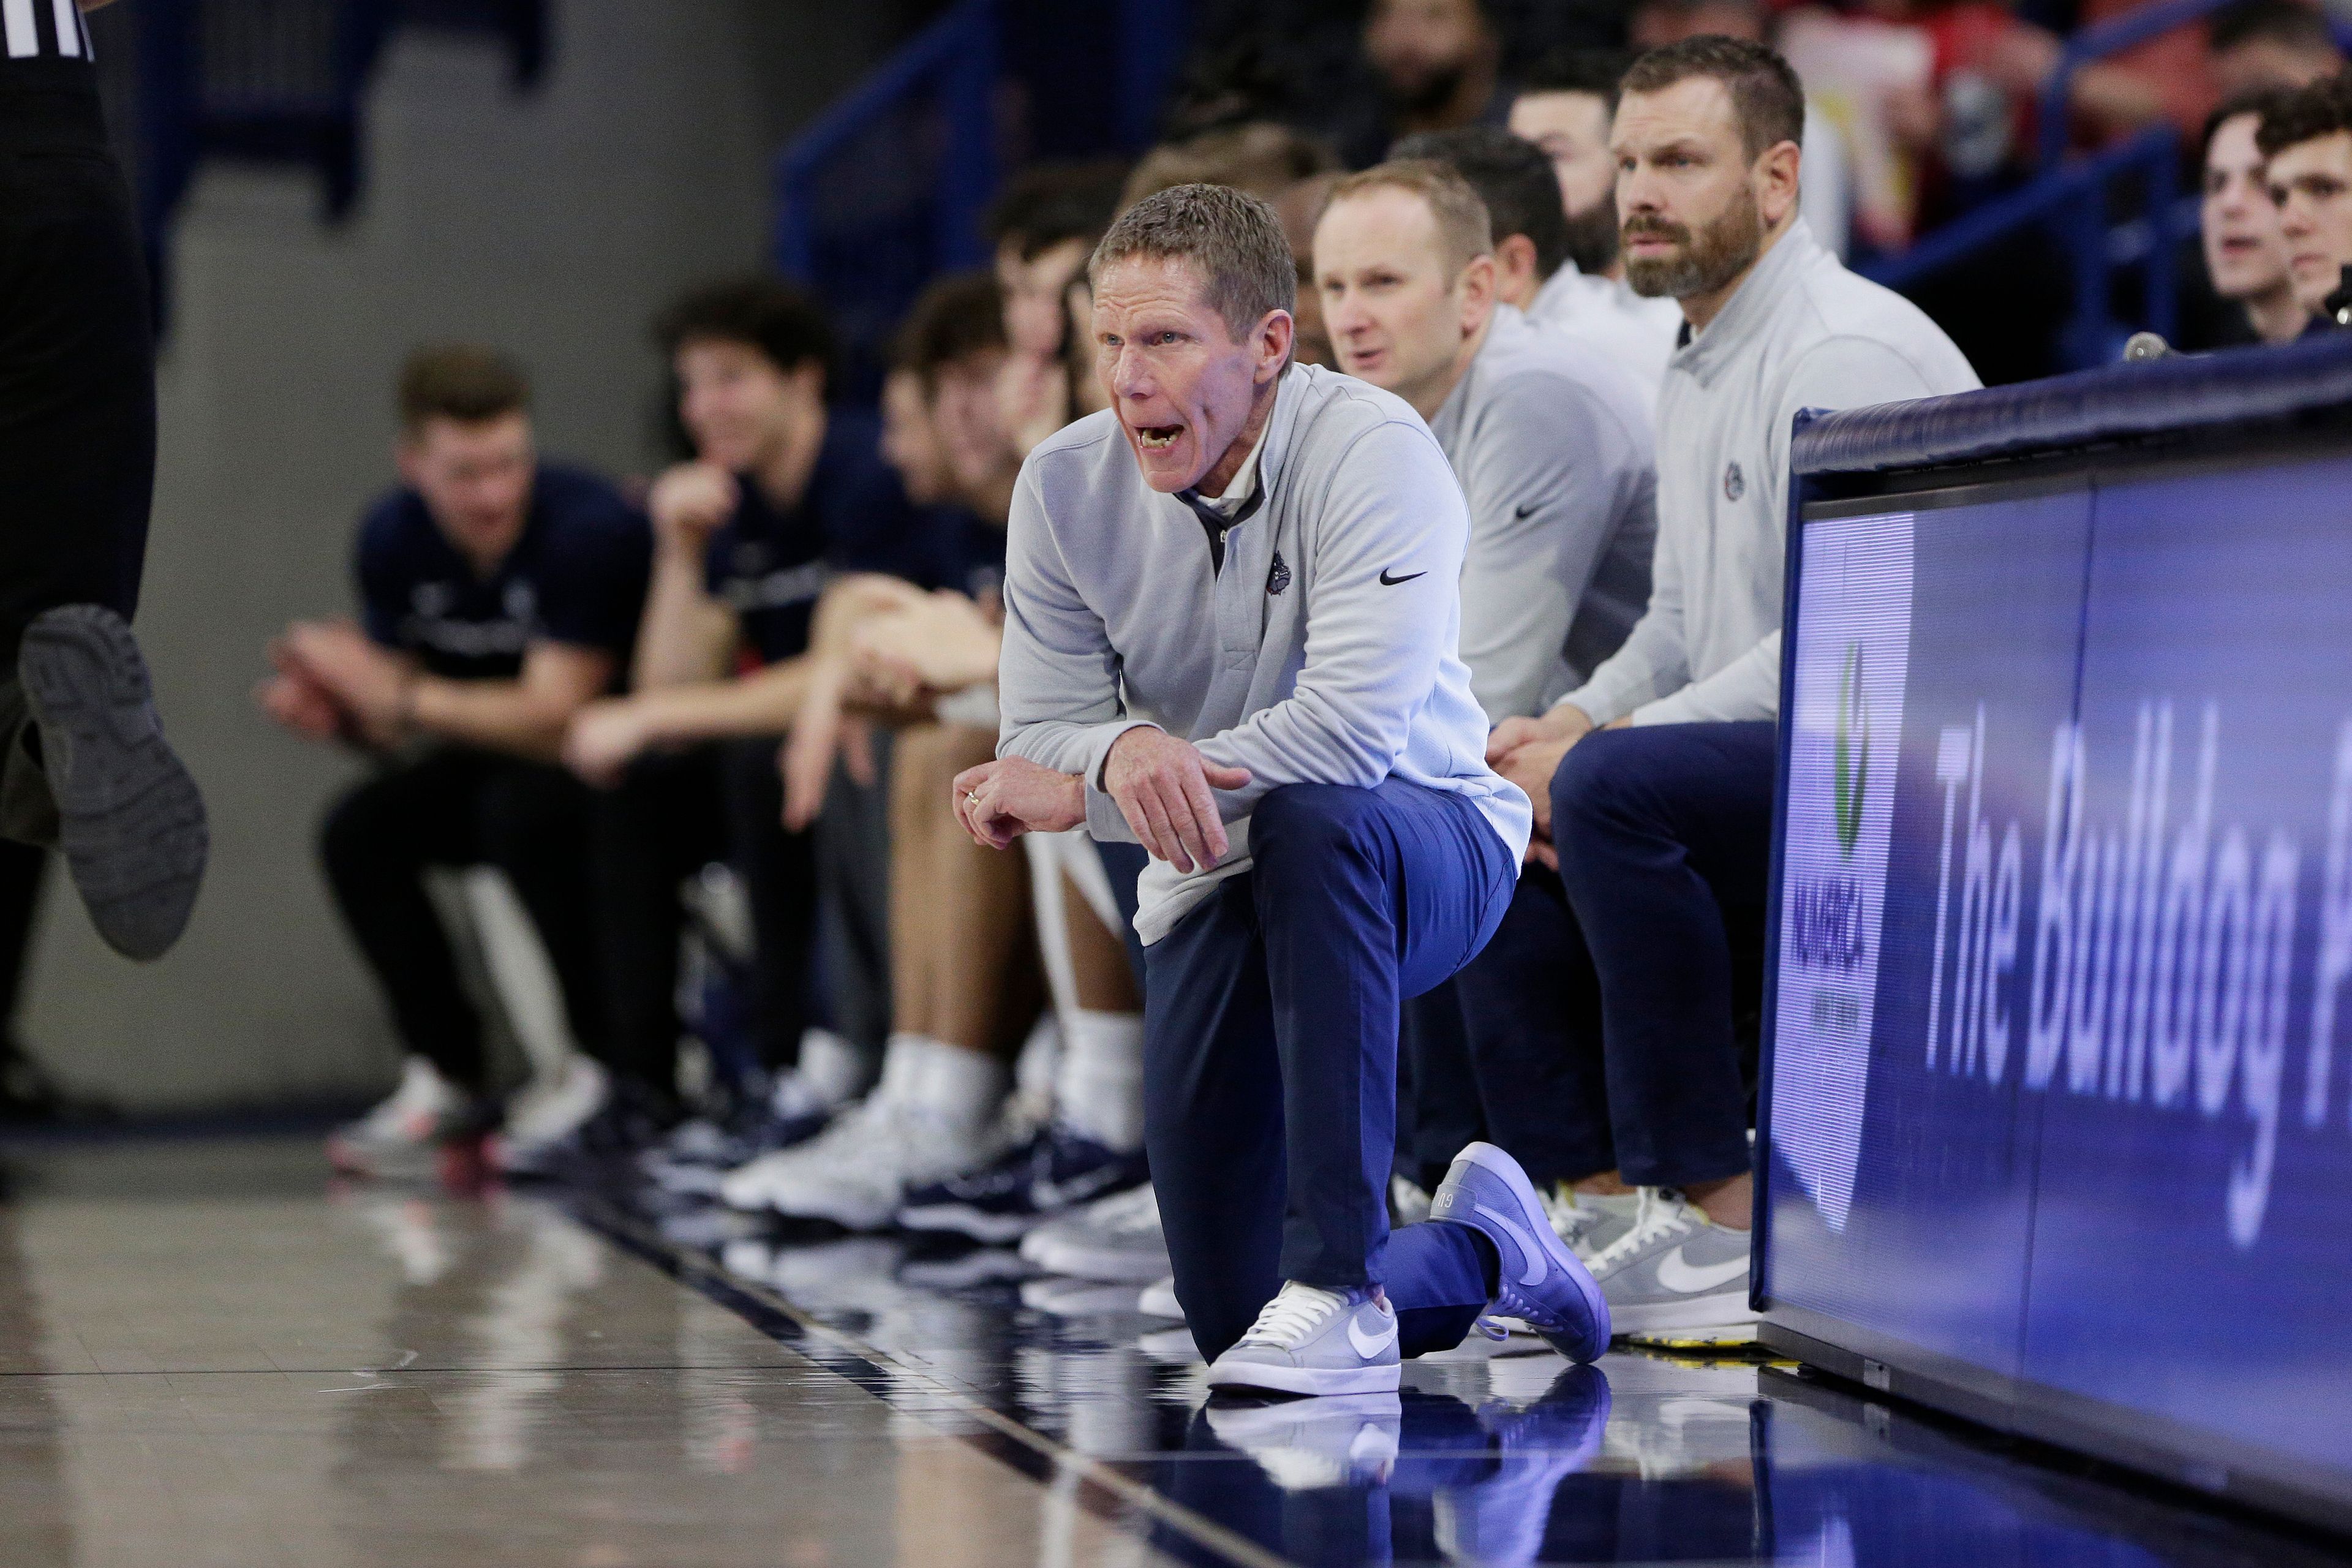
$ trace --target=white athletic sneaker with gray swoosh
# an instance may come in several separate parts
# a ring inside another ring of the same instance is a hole
[[[1368,1289],[1335,1290],[1288,1280],[1263,1310],[1250,1330],[1212,1364],[1207,1377],[1211,1386],[1319,1395],[1394,1392],[1401,1384],[1397,1317],[1387,1300]]]
[[[1736,1326],[1756,1322],[1757,1315],[1749,1304],[1750,1234],[1717,1225],[1673,1189],[1645,1189],[1635,1226],[1595,1259],[1593,1272],[1607,1297],[1617,1331],[1626,1332]]]

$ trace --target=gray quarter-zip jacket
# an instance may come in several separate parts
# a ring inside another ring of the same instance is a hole
[[[1462,582],[1461,657],[1471,671],[1472,689],[1491,722],[1541,712],[1620,647],[1647,605],[1654,536],[1654,458],[1649,409],[1636,380],[1585,345],[1533,323],[1513,306],[1497,306],[1478,352],[1430,424],[1464,489],[1472,520]]]
[[[1269,789],[1304,782],[1370,788],[1391,777],[1471,798],[1517,862],[1532,826],[1528,797],[1484,765],[1486,723],[1456,651],[1466,515],[1460,489],[1426,426],[1406,403],[1373,386],[1319,367],[1294,365],[1285,373],[1257,455],[1261,505],[1225,532],[1223,569],[1213,571],[1202,521],[1181,500],[1147,488],[1113,412],[1087,416],[1038,446],[1024,463],[1011,507],[999,685],[1000,752],[1085,778],[1088,828],[1098,840],[1135,840],[1116,804],[1098,786],[1109,746],[1126,729],[1150,723],[1193,742],[1212,763],[1250,770],[1249,785],[1218,795],[1231,848],[1219,866],[1181,875],[1157,859],[1143,873],[1136,926],[1146,943],[1158,941],[1220,880],[1249,868],[1248,813]]]
[[[1658,533],[1650,606],[1622,648],[1580,689],[1565,696],[1599,725],[1630,714],[1636,724],[1777,718],[1790,452],[1794,416],[1801,410],[1858,407],[1970,390],[1981,384],[1963,355],[1925,312],[1900,296],[1850,271],[1821,247],[1801,216],[1760,260],[1714,321],[1674,354],[1657,407]]]
[[[1527,313],[1532,320],[1557,329],[1596,350],[1635,379],[1643,393],[1645,410],[1653,413],[1683,320],[1678,305],[1672,300],[1641,297],[1624,283],[1606,277],[1581,273],[1573,261],[1563,261],[1531,301]]]

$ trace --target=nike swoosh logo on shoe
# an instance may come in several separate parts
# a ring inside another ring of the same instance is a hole
[[[1367,1361],[1377,1358],[1394,1343],[1398,1335],[1398,1327],[1392,1319],[1383,1331],[1375,1335],[1367,1335],[1361,1328],[1360,1320],[1351,1317],[1347,1326],[1348,1338],[1357,1352]]]
[[[1474,1211],[1503,1227],[1519,1247],[1527,1267],[1517,1281],[1520,1285],[1533,1287],[1544,1279],[1549,1268],[1548,1258],[1527,1229],[1508,1216],[1486,1205],[1476,1205]]]
[[[1660,1260],[1657,1270],[1658,1282],[1667,1289],[1681,1293],[1696,1293],[1712,1290],[1748,1272],[1749,1259],[1742,1258],[1714,1265],[1697,1266],[1685,1263],[1683,1247],[1678,1247]]]
[[[1105,1168],[1063,1183],[1042,1180],[1035,1182],[1032,1188],[1032,1203],[1041,1210],[1081,1205],[1100,1194],[1120,1174],[1116,1169]]]

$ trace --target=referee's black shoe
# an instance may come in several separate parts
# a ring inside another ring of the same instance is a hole
[[[150,674],[127,624],[111,610],[89,604],[47,609],[24,634],[18,675],[37,731],[37,754],[58,811],[58,843],[99,934],[118,952],[135,960],[152,960],[172,948],[185,928],[201,883],[208,853],[207,813],[194,780],[166,741],[154,706]]]

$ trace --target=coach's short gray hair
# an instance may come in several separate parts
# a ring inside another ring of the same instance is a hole
[[[1108,265],[1134,258],[1191,260],[1202,275],[1208,302],[1218,311],[1236,342],[1251,333],[1270,310],[1295,310],[1297,266],[1279,217],[1265,201],[1230,187],[1203,184],[1176,185],[1146,197],[1120,216],[1097,246],[1088,265],[1088,279],[1097,281]]]

